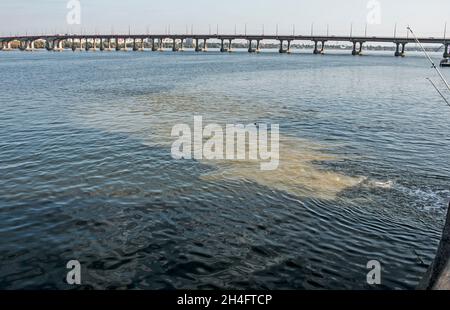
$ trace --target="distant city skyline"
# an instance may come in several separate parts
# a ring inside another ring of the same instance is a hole
[[[283,1],[267,0],[230,0],[226,1],[198,0],[183,1],[179,0],[156,1],[134,0],[122,1],[100,0],[81,0],[81,24],[71,24],[67,23],[67,16],[70,11],[68,7],[69,0],[5,0],[0,3],[0,35],[19,34],[63,33],[147,33],[184,33],[193,31],[197,33],[224,33],[231,34],[235,32],[253,34],[275,34],[278,29],[278,34],[310,34],[312,27],[315,34],[343,35],[350,33],[351,28],[354,35],[392,35],[396,24],[398,36],[406,36],[406,26],[411,25],[421,36],[443,36],[445,24],[448,20],[450,29],[450,1],[438,0],[421,1],[417,0],[346,0],[342,1],[324,0],[287,0]]]

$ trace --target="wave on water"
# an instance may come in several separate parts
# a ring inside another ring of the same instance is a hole
[[[334,200],[339,193],[356,186],[364,186],[386,190],[393,190],[403,195],[410,197],[413,205],[422,210],[440,209],[447,204],[450,191],[429,189],[415,186],[406,186],[392,180],[371,180],[363,176],[355,176],[331,170],[320,164],[328,162],[345,160],[342,156],[337,156],[326,151],[331,145],[324,145],[314,141],[280,133],[280,164],[277,170],[271,171],[260,171],[260,161],[213,161],[205,160],[199,161],[215,169],[215,171],[202,174],[201,179],[205,181],[223,181],[232,180],[253,182],[271,189],[282,191],[297,197],[309,197],[328,200]],[[170,147],[174,140],[171,136],[172,127],[178,123],[184,123],[192,125],[193,116],[201,112],[204,116],[204,124],[211,123],[223,124],[230,123],[242,123],[264,119],[269,116],[262,109],[247,111],[239,101],[231,97],[215,98],[216,102],[223,102],[229,109],[224,110],[222,105],[208,103],[201,97],[194,96],[190,94],[167,93],[144,96],[139,96],[132,104],[128,101],[111,103],[107,108],[93,104],[79,116],[75,116],[74,120],[82,122],[84,126],[92,127],[110,132],[122,132],[142,141],[146,146],[165,148],[170,152]]]
[[[439,210],[446,209],[449,203],[450,199],[450,190],[444,189],[434,189],[415,186],[407,186],[400,183],[392,180],[384,181],[373,180],[369,180],[362,183],[368,187],[388,190],[392,190],[411,198],[409,205],[421,210],[428,211],[435,210]]]

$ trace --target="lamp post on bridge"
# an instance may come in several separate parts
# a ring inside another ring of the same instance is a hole
[[[449,44],[447,42],[446,38],[447,26],[447,22],[445,23],[444,32],[444,52],[443,57],[445,58],[449,58],[450,56],[449,48]]]

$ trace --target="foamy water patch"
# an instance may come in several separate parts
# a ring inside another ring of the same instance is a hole
[[[448,206],[450,194],[450,190],[436,190],[424,188],[410,188],[400,185],[395,185],[395,189],[407,195],[412,197],[411,202],[411,206],[427,211],[436,210],[444,210]]]
[[[374,188],[396,191],[408,197],[410,197],[409,202],[410,206],[418,209],[426,211],[439,210],[444,210],[448,206],[450,199],[450,190],[446,189],[436,189],[426,188],[414,186],[408,186],[404,185],[392,180],[385,181],[373,180],[368,180],[362,183],[367,187]]]

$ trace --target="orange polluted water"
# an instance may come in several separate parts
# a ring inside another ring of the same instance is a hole
[[[364,181],[365,177],[354,177],[321,168],[319,162],[341,160],[342,158],[326,153],[324,145],[304,139],[283,135],[283,128],[281,124],[280,129],[279,154],[279,164],[277,169],[270,171],[261,171],[261,161],[223,160],[199,160],[199,162],[217,168],[214,172],[202,175],[201,179],[207,181],[246,180],[275,190],[279,190],[298,197],[309,197],[332,200],[342,191],[357,185]],[[171,132],[174,125],[181,123],[188,124],[193,131],[193,117],[187,113],[179,114],[178,110],[191,109],[191,113],[195,113],[197,101],[177,101],[176,106],[168,106],[164,114],[158,109],[160,96],[145,98],[150,101],[126,113],[120,108],[116,110],[110,105],[106,111],[89,113],[83,122],[89,121],[90,125],[101,126],[108,131],[117,132],[124,132],[135,138],[140,138],[145,145],[167,148],[169,153],[173,143],[178,137],[171,137]],[[203,127],[214,122],[224,128],[227,123],[232,124],[237,119],[237,115],[229,115],[228,111],[221,120],[217,117],[203,117]],[[189,163],[194,159],[183,159],[179,161]],[[270,137],[268,143],[270,148]],[[152,113],[153,109],[157,114]],[[193,143],[193,152],[195,147]]]
[[[306,196],[323,199],[334,199],[338,193],[346,189],[357,185],[363,181],[364,177],[352,177],[332,171],[321,170],[314,162],[335,160],[339,158],[324,153],[319,146],[308,141],[295,138],[282,136],[280,139],[280,159],[278,168],[271,171],[261,171],[259,161],[236,161],[206,162],[217,166],[218,171],[201,176],[206,180],[220,180],[235,179],[240,180],[244,179],[277,190],[283,191],[292,195],[300,197]]]

